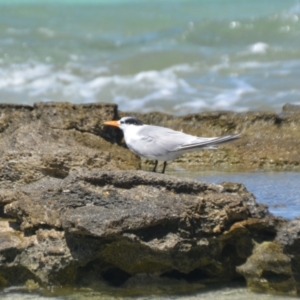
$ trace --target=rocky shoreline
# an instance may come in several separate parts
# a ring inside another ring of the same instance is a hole
[[[24,285],[29,289],[56,286],[86,287],[121,286],[138,283],[141,276],[150,276],[154,280],[168,280],[203,285],[211,283],[244,279],[251,290],[300,296],[300,219],[288,221],[272,216],[264,205],[257,203],[254,196],[241,184],[236,183],[208,184],[193,180],[138,170],[150,168],[148,160],[142,161],[127,149],[122,141],[122,132],[102,125],[104,121],[121,117],[129,113],[118,112],[116,105],[104,104],[73,105],[68,103],[36,103],[34,107],[18,105],[0,105],[0,139],[1,147],[0,166],[0,287]],[[134,114],[146,123],[161,125],[201,136],[215,136],[239,131],[242,135],[240,140],[222,146],[216,151],[203,151],[187,154],[171,163],[170,167],[229,169],[300,170],[300,109],[296,106],[286,105],[281,114],[254,112],[240,114],[229,112],[216,112],[178,117],[158,113]]]

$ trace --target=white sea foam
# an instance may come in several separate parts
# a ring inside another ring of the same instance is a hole
[[[49,75],[51,72],[51,67],[44,64],[23,64],[19,65],[12,65],[6,68],[0,68],[0,88],[11,88],[19,86],[20,87],[25,87],[26,83],[32,82],[34,80]]]
[[[49,38],[51,38],[55,36],[55,31],[52,30],[48,28],[43,27],[39,27],[38,30],[39,33]]]
[[[250,110],[247,104],[243,102],[243,98],[249,94],[253,94],[258,93],[256,89],[247,83],[240,79],[233,76],[231,79],[232,84],[232,88],[211,88],[209,93],[202,93],[202,97],[195,97],[184,103],[177,104],[174,108],[177,113],[184,114],[193,111],[209,110],[213,109],[222,110],[232,110],[234,107],[234,110],[240,112]]]
[[[7,92],[25,94],[32,98],[32,102],[43,99],[48,100],[52,98],[73,102],[96,102],[99,98],[103,101],[118,102],[123,109],[140,109],[146,104],[152,101],[159,100],[170,100],[178,95],[186,95],[198,92],[180,75],[188,73],[194,69],[188,65],[176,65],[159,71],[155,70],[144,71],[131,75],[103,75],[108,72],[107,68],[97,67],[93,69],[81,69],[76,61],[77,67],[81,72],[80,77],[77,71],[76,75],[72,72],[73,68],[69,66],[63,69],[56,69],[53,65],[41,63],[33,62],[31,63],[16,65],[16,64],[0,68],[0,87]],[[100,74],[103,74],[91,80],[88,79],[95,74]]]
[[[20,29],[20,28],[9,27],[6,29],[6,33],[10,34],[11,35],[24,35],[30,33],[30,30],[28,29],[23,29],[25,28]]]
[[[112,74],[108,66],[87,66],[80,56],[77,60],[70,59],[63,67],[47,63],[32,62],[19,64],[0,65],[0,101],[7,101],[32,104],[37,101],[67,101],[75,103],[82,103],[104,101],[118,104],[121,110],[146,112],[155,110],[172,113],[183,114],[216,109],[242,111],[270,106],[277,108],[285,102],[297,102],[300,92],[295,75],[299,71],[300,62],[296,59],[288,61],[274,61],[244,60],[230,62],[229,57],[224,56],[218,64],[205,65],[201,63],[176,65],[160,70],[150,70],[139,72],[135,74]],[[290,88],[286,89],[286,85],[278,86],[278,81],[272,79],[288,77]]]
[[[279,62],[270,62],[252,61],[244,61],[246,62],[241,62],[233,64],[233,67],[241,70],[248,69],[267,69],[272,68],[278,66]]]
[[[248,47],[248,51],[251,53],[256,54],[265,54],[267,51],[269,47],[270,46],[266,43],[262,42],[258,42],[254,44],[253,44]]]

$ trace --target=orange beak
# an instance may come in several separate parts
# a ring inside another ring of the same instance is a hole
[[[105,124],[104,125],[114,126],[115,127],[119,127],[118,121],[107,121],[103,123]]]

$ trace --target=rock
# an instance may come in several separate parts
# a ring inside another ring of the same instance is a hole
[[[18,263],[14,262],[15,259],[25,251],[33,246],[35,242],[35,236],[25,237],[23,233],[18,230],[18,226],[11,226],[10,221],[2,219],[0,219],[0,256],[1,260],[0,267],[0,287],[9,286],[13,283],[16,285],[20,285],[25,283],[29,279],[35,278],[33,274],[25,267]]]
[[[300,219],[298,218],[297,218],[286,223],[279,231],[277,235],[276,241],[280,244],[283,249],[284,252],[290,255],[296,256],[300,256],[300,251],[299,253],[300,245]]]
[[[114,142],[120,142],[122,134],[103,125],[104,120],[117,118],[117,106],[109,104],[96,104],[74,105],[67,103],[37,103],[33,107],[17,105],[0,104],[0,111],[1,115],[0,126],[0,187],[10,188],[16,184],[27,184],[48,176],[59,178],[65,178],[72,170],[87,169],[101,169],[105,170],[122,169],[139,169],[140,160],[132,153],[125,148],[107,141],[108,136]]]
[[[253,290],[267,292],[294,295],[300,295],[300,254],[299,250],[300,244],[300,220],[296,219],[286,223],[278,229],[276,239],[272,242],[264,242],[256,246],[251,256],[248,258],[246,263],[237,268],[237,272],[244,276],[246,278],[248,287]]]
[[[277,228],[282,221],[273,218],[264,206],[257,204],[253,196],[240,184],[225,183],[220,185],[211,184],[154,173],[139,171],[86,171],[73,172],[64,179],[52,178],[44,178],[34,183],[18,188],[15,195],[20,195],[19,199],[15,196],[6,196],[11,200],[5,201],[4,217],[15,218],[15,234],[21,237],[21,241],[10,241],[0,253],[3,257],[0,264],[0,272],[3,282],[15,284],[13,277],[6,278],[4,270],[13,270],[20,267],[32,276],[23,281],[32,280],[40,284],[75,284],[75,282],[85,282],[85,278],[90,278],[92,282],[114,278],[121,278],[117,281],[120,285],[130,277],[144,273],[167,277],[175,277],[187,280],[209,280],[213,279],[229,280],[238,276],[234,267],[243,263],[250,254],[253,247],[253,240],[257,241],[273,239]],[[9,249],[15,247],[22,250],[16,250],[8,258]],[[24,240],[31,239],[26,248]]]
[[[292,118],[295,122],[299,121],[299,118],[298,120],[297,115],[299,115],[300,111],[300,105],[296,105],[288,104],[288,103],[283,106],[282,111],[279,115],[281,119],[288,119],[290,123]]]
[[[51,285],[70,286],[80,285],[90,287],[111,285],[118,286],[130,286],[140,281],[175,284],[176,280],[200,287],[208,282],[219,282],[244,277],[249,287],[255,290],[296,295],[300,295],[300,260],[299,249],[300,223],[299,219],[288,221],[273,217],[264,205],[256,203],[255,198],[242,184],[226,182],[216,185],[149,172],[135,171],[141,167],[140,159],[123,146],[121,130],[102,126],[104,120],[117,119],[126,113],[118,113],[116,105],[100,104],[75,105],[67,103],[38,103],[32,106],[0,104],[0,286],[24,285],[24,289],[31,290]],[[298,149],[300,145],[299,114],[297,107],[286,105],[281,114],[254,112],[240,114],[229,112],[216,112],[178,117],[157,113],[136,115],[145,122],[169,127],[199,136],[213,136],[236,132],[242,132],[241,140],[221,146],[218,151],[203,151],[187,154],[170,164],[176,166],[218,169],[222,168],[265,169],[300,169]]]
[[[276,240],[282,248],[284,253],[289,256],[290,260],[291,274],[291,278],[294,284],[294,289],[297,290],[297,294],[300,295],[300,250],[299,252],[300,246],[300,218],[293,220],[288,222],[279,230],[277,235]]]
[[[280,246],[274,242],[263,242],[263,243],[255,247],[252,255],[250,256],[245,264],[237,268],[237,271],[245,277],[247,281],[247,287],[255,291],[259,291],[275,293],[280,293],[292,295],[297,295],[297,291],[294,279],[293,280],[291,265],[291,261],[290,257],[284,254]]]

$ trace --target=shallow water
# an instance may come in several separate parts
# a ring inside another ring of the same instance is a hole
[[[202,172],[181,170],[182,171],[170,171],[170,174],[174,174],[185,177],[190,177],[201,181],[215,183],[220,183],[225,181],[242,183],[246,186],[247,190],[254,194],[256,198],[256,201],[268,205],[269,211],[275,215],[288,219],[291,219],[296,217],[300,217],[300,172],[268,172],[264,171],[250,172],[226,172],[206,171]]]
[[[272,299],[277,300],[298,299],[290,296],[273,295],[260,293],[255,293],[247,290],[245,287],[232,285],[227,286],[223,285],[225,286],[200,291],[192,294],[172,295],[159,295],[137,296],[132,297],[124,295],[124,296],[119,294],[115,296],[108,294],[97,292],[84,292],[86,293],[78,292],[70,295],[64,296],[43,297],[37,294],[7,293],[0,293],[1,300],[63,300],[83,300],[87,299],[92,300],[134,300],[132,299],[141,300],[165,300],[169,299],[176,300],[195,300],[199,299],[212,300],[218,299],[219,300],[268,300]]]
[[[232,110],[237,111],[258,110],[279,110],[284,103],[300,103],[300,90],[298,82],[300,75],[300,2],[295,0],[273,1],[220,0],[134,1],[108,1],[102,0],[76,1],[64,0],[58,1],[0,0],[0,102],[32,104],[38,101],[67,101],[75,103],[100,102],[117,103],[121,110],[138,112],[159,111],[180,115],[208,110]]]

